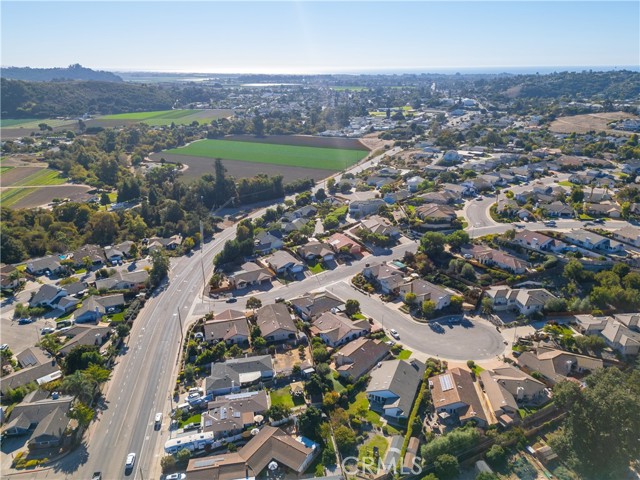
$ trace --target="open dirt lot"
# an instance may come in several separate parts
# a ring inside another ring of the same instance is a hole
[[[604,131],[608,133],[619,135],[629,135],[632,133],[608,128],[608,123],[617,120],[629,118],[638,118],[634,115],[623,112],[606,112],[599,113],[561,117],[552,122],[550,126],[551,131],[559,133],[577,133],[582,134],[591,131],[599,132]]]
[[[312,178],[316,180],[320,180],[330,176],[332,172],[328,170],[275,165],[260,163],[222,159],[223,164],[227,170],[229,174],[237,179],[242,178],[252,177],[260,173],[263,173],[271,176],[278,175],[283,175],[285,184],[299,179]],[[188,181],[199,178],[206,173],[214,174],[214,159],[210,158],[170,154],[163,152],[150,155],[151,160],[158,161],[163,157],[167,162],[182,163],[188,167],[183,173],[182,178]]]
[[[262,137],[258,137],[246,135],[234,135],[223,138],[226,140],[288,145],[312,147],[350,149],[363,150],[370,149],[358,139],[331,137],[321,137],[301,135],[274,135]]]

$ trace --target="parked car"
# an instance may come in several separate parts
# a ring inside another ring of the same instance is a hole
[[[50,334],[55,332],[55,329],[50,327],[45,327],[41,329],[41,335],[43,335]]]
[[[604,224],[605,222],[605,220],[601,218],[599,218],[592,221],[596,224]]]
[[[25,317],[19,319],[18,324],[22,325],[27,324],[33,323],[31,322],[33,321],[31,318]]]
[[[187,478],[186,474],[184,473],[176,473],[168,475],[165,478],[165,480],[183,480]]]
[[[135,462],[136,458],[136,454],[134,453],[129,453],[126,458],[125,467],[125,472],[131,472],[133,469]]]
[[[393,346],[397,343],[391,340],[388,341],[384,342],[389,346]]]
[[[276,302],[274,303],[281,303],[285,301],[286,300],[282,297],[276,297],[274,301]]]
[[[9,347],[9,345],[5,343],[5,344],[0,345],[0,351],[3,351],[8,349]]]
[[[237,298],[233,297],[231,297],[226,300],[226,303],[235,303],[237,302]]]
[[[544,221],[544,225],[548,227],[554,227],[556,226],[556,222],[554,220]]]
[[[195,422],[190,422],[192,423],[185,424],[183,428],[183,429],[186,433],[186,431],[196,430],[200,428],[200,424]]]
[[[102,480],[102,475],[100,471],[93,473],[92,478],[91,480]]]
[[[401,339],[399,334],[395,329],[391,329],[389,332],[391,336],[397,340]]]

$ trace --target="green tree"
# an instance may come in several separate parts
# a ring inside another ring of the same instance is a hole
[[[358,301],[354,299],[348,299],[345,304],[345,313],[350,317],[354,315],[360,311],[360,305]]]
[[[484,297],[481,302],[481,310],[483,314],[488,315],[493,313],[494,309],[494,304],[493,300],[489,297]]]
[[[403,301],[406,305],[410,305],[414,304],[416,300],[416,296],[414,293],[410,292],[406,293],[408,294],[405,294]]]
[[[110,198],[108,193],[104,192],[101,195],[100,200],[100,204],[104,206],[109,205],[111,202]]]
[[[636,372],[625,373],[614,367],[595,371],[585,379],[586,388],[582,389],[571,382],[562,382],[554,386],[554,399],[557,405],[568,412],[562,429],[550,438],[551,446],[574,468],[585,478],[604,479],[624,478],[628,471],[630,463],[640,456],[640,443],[637,436],[640,431],[640,375]]]
[[[507,457],[507,453],[503,447],[495,443],[487,452],[485,456],[487,461],[492,467],[497,468],[502,468],[506,463]]]
[[[61,383],[61,389],[65,392],[77,398],[84,403],[90,403],[93,398],[97,384],[82,371],[77,371],[72,374],[64,377]]]
[[[336,443],[338,449],[342,455],[347,455],[354,450],[357,443],[355,432],[352,429],[345,425],[339,425],[334,431],[334,436]]]
[[[69,375],[79,370],[84,370],[88,368],[91,363],[100,366],[104,363],[104,358],[100,355],[98,347],[94,345],[79,345],[74,347],[73,347],[65,357],[62,363],[62,369],[65,374]]]
[[[191,452],[186,448],[181,449],[177,452],[176,457],[177,462],[181,464],[185,464],[188,462],[191,457]]]
[[[75,419],[82,428],[86,428],[90,424],[94,417],[95,412],[92,408],[81,402],[77,402],[69,411],[68,414],[69,418]]]
[[[110,378],[111,372],[110,370],[95,364],[90,364],[88,368],[84,372],[89,379],[97,384],[100,384],[105,382]]]
[[[463,230],[458,230],[446,236],[446,243],[450,245],[453,250],[459,250],[461,246],[469,243],[470,239],[469,234]]]
[[[420,250],[426,254],[430,259],[435,260],[444,253],[445,240],[446,238],[444,234],[437,232],[426,232],[422,237],[420,241]]]
[[[161,460],[161,464],[162,472],[165,474],[169,473],[175,469],[176,467],[176,460],[174,456],[172,455],[164,455]]]
[[[457,459],[455,456],[448,454],[442,454],[435,459],[434,463],[436,474],[440,480],[445,480],[452,479],[458,476],[459,472],[459,464]]]
[[[247,299],[246,303],[246,307],[249,309],[254,310],[258,309],[262,307],[262,301],[259,299],[255,297],[252,296]]]
[[[160,284],[168,274],[170,265],[170,261],[168,257],[162,252],[156,249],[152,254],[152,268],[149,275],[149,282],[152,288],[154,288]]]
[[[432,318],[435,313],[436,309],[436,305],[434,301],[430,300],[426,300],[422,302],[421,309],[423,315],[427,318]]]
[[[267,342],[263,337],[259,336],[260,337],[256,337],[252,342],[252,345],[254,349],[258,351],[262,350],[266,348]]]
[[[298,421],[300,432],[302,435],[315,440],[320,440],[320,427],[323,422],[322,413],[319,409],[313,406],[311,406],[298,417]]]
[[[292,412],[290,408],[283,405],[272,405],[267,411],[267,416],[273,420],[278,421],[290,417]]]

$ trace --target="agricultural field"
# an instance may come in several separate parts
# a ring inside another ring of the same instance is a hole
[[[181,148],[169,150],[151,155],[152,160],[158,161],[163,158],[168,162],[181,163],[187,166],[183,176],[187,179],[196,178],[206,173],[213,173],[213,163],[216,158],[221,158],[230,175],[236,178],[254,177],[257,173],[265,173],[269,175],[283,175],[286,182],[304,178],[311,178],[318,180],[325,178],[332,172],[342,170],[358,162],[369,154],[369,150],[357,140],[340,138],[328,138],[305,136],[273,136],[261,138],[246,136],[234,136],[221,140],[202,140]]]
[[[86,200],[92,196],[87,193],[91,188],[84,185],[66,185],[64,180],[57,171],[42,167],[34,166],[23,166],[7,167],[3,166],[0,175],[0,202],[3,207],[20,208],[31,208],[49,204],[55,199],[69,198],[79,201]]]
[[[0,128],[12,127],[17,126],[35,121],[37,120],[35,119],[0,119]]]
[[[631,133],[620,130],[609,129],[608,124],[617,120],[631,118],[637,118],[636,116],[625,112],[605,112],[599,113],[560,117],[553,121],[549,128],[552,132],[563,133],[574,133],[583,134],[592,131],[599,132],[604,131],[611,134],[620,135],[628,135]]]
[[[67,126],[76,124],[78,120],[72,119],[1,119],[0,124],[1,128],[18,129],[34,129],[38,130],[40,124],[45,124],[53,128]]]
[[[194,121],[201,123],[209,123],[213,120],[227,117],[232,115],[232,111],[228,110],[208,109],[194,109],[190,110],[171,110],[127,113],[101,116],[87,122],[89,126],[105,124],[101,126],[110,126],[120,124],[128,124],[141,122],[153,126],[159,126],[170,125],[171,123],[180,124],[190,124]]]
[[[356,163],[366,156],[367,152],[364,150],[288,145],[260,142],[225,140],[202,140],[181,148],[168,150],[167,153],[205,157],[213,159],[218,158],[240,161],[278,165],[290,167],[308,167],[333,171],[338,171],[346,168]]]

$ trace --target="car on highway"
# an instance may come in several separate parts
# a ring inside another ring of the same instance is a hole
[[[22,325],[27,324],[29,324],[33,322],[33,319],[26,317],[24,317],[19,319],[18,324]]]
[[[165,477],[165,480],[185,480],[187,477],[185,473],[175,473],[173,474],[168,475]]]
[[[134,453],[129,453],[126,458],[125,467],[125,472],[129,472],[130,473],[133,469],[135,462],[136,458],[136,454]]]
[[[226,299],[226,303],[235,303],[237,302],[237,298],[233,297]]]
[[[162,414],[163,413],[159,412],[157,413],[156,413],[154,421],[154,427],[160,427],[160,426],[162,422]]]
[[[395,329],[391,329],[389,332],[391,336],[397,340],[401,339],[399,334]]]

